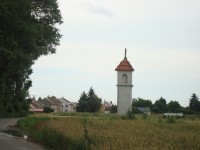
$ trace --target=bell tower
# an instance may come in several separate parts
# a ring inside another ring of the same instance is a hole
[[[134,70],[132,66],[128,60],[126,55],[127,51],[125,48],[125,53],[124,58],[120,63],[115,70],[116,72],[117,70],[117,100],[118,114],[121,115],[125,115],[127,113],[129,109],[132,110],[132,86],[133,88],[132,81],[132,73]]]

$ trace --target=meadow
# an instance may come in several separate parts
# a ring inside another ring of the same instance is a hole
[[[161,116],[153,115],[148,116],[144,115],[138,115],[131,119],[114,115],[90,114],[71,114],[67,114],[57,115],[37,115],[29,117],[23,119],[18,122],[18,126],[32,138],[40,142],[45,145],[50,149],[57,150],[79,150],[83,149],[88,150],[147,150],[178,150],[176,149],[185,150],[191,150],[200,149],[200,119],[197,117],[172,118],[165,118]]]

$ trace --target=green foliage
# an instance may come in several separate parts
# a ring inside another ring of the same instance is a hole
[[[176,122],[176,118],[172,116],[168,116],[167,119],[167,121],[165,122],[172,124]]]
[[[165,99],[161,97],[161,98],[154,103],[152,111],[155,113],[164,113],[168,111],[167,104]]]
[[[175,101],[170,101],[168,104],[168,111],[171,113],[176,113],[181,112],[181,104],[180,106],[179,102]]]
[[[63,118],[60,117],[49,120],[43,120],[38,117],[29,117],[22,120],[25,121],[26,127],[29,124],[29,136],[35,140],[45,145],[47,149],[58,150],[74,150],[103,149],[113,149],[117,150],[126,149],[147,149],[151,150],[158,149],[162,149],[166,150],[171,149],[200,149],[199,138],[200,122],[197,120],[199,116],[192,116],[196,117],[194,121],[191,120],[191,116],[187,116],[186,118],[175,119],[177,118],[164,118],[159,115],[152,115],[148,116],[148,120],[143,120],[143,117],[138,117],[133,121],[126,118],[119,117],[111,120],[106,118],[107,114],[95,117],[91,117],[92,113],[86,113],[90,116],[85,116],[86,114],[77,113],[77,117],[69,117]],[[35,123],[30,123],[35,121]]]
[[[195,111],[190,109],[189,107],[184,107],[186,108],[182,108],[181,111],[182,112],[185,114],[195,114],[196,112]]]
[[[132,107],[132,112],[135,114],[141,114],[142,112],[140,110],[139,111],[137,107]]]
[[[48,107],[44,107],[43,112],[46,113],[50,113],[55,111],[53,109]]]
[[[89,132],[87,128],[88,123],[87,118],[84,118],[83,122],[84,132],[84,149],[86,150],[90,149],[91,145],[95,144],[94,143],[94,142],[89,136]]]
[[[19,120],[17,124],[23,131],[28,133],[29,137],[30,137],[46,146],[51,149],[56,150],[64,150],[68,149],[70,150],[77,149],[84,150],[84,144],[83,140],[73,140],[70,138],[63,135],[63,133],[59,132],[59,131],[52,128],[48,128],[50,127],[46,126],[47,120],[50,120],[50,118],[46,117],[30,117],[26,118]]]
[[[143,119],[147,119],[147,114],[143,113],[142,116]]]
[[[129,109],[126,115],[127,118],[130,119],[135,119],[135,114],[131,111]]]
[[[89,112],[89,106],[88,97],[86,93],[84,91],[81,95],[77,105],[77,112]]]
[[[84,150],[84,148],[83,141],[74,141],[69,138],[65,136],[61,133],[55,129],[51,128],[47,128],[43,127],[38,131],[40,132],[32,132],[30,133],[32,137],[33,138],[40,142],[44,145],[51,149],[56,150],[64,150],[68,149],[70,150],[77,149]],[[36,127],[40,124],[36,124],[34,128],[38,128]]]
[[[152,103],[151,100],[147,100],[140,98],[133,100],[132,106],[135,107],[150,107],[151,108],[152,107]]]
[[[57,30],[56,25],[62,23],[61,16],[60,12],[58,8],[57,0],[40,0],[42,1],[34,0],[1,0],[0,5],[0,68],[1,72],[0,77],[0,116],[6,117],[13,117],[26,116],[28,112],[29,107],[29,103],[26,102],[26,99],[29,95],[28,91],[32,83],[29,77],[32,72],[31,67],[34,63],[41,55],[45,55],[49,53],[55,53],[55,47],[59,44],[59,40],[61,36],[58,29]]]
[[[111,113],[117,113],[117,105],[112,105],[110,112]]]
[[[28,117],[18,120],[17,125],[20,129],[24,130],[28,130],[29,128],[30,127],[34,125],[38,122],[41,121],[45,121],[51,119],[48,117]]]
[[[200,110],[200,104],[198,96],[194,93],[193,93],[190,99],[189,104],[189,108],[194,111],[197,112],[199,112]]]
[[[92,88],[93,87],[91,87],[87,95],[84,91],[81,95],[77,105],[77,112],[98,112],[98,110],[99,110],[101,106],[101,102],[102,100],[97,96]]]
[[[48,149],[58,150],[70,150],[77,149],[84,150],[93,149],[103,150],[107,149],[111,150],[132,149],[150,149],[148,150],[161,149],[167,150],[170,149],[200,149],[199,138],[200,123],[197,120],[191,121],[190,116],[187,116],[187,118],[182,118],[178,119],[174,118],[164,118],[159,115],[150,115],[146,121],[142,117],[138,117],[133,121],[126,118],[125,119],[121,117],[110,120],[110,119],[100,117],[73,117],[59,118],[43,121],[39,121],[30,126],[30,131],[29,135],[36,140],[40,142],[48,147]],[[87,113],[90,115],[92,113]]]

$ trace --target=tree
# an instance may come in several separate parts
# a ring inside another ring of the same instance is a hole
[[[89,112],[96,112],[100,109],[102,100],[96,95],[92,87],[91,87],[88,93],[88,97],[89,107]]]
[[[102,100],[96,95],[93,88],[91,87],[88,93],[89,94],[85,94],[85,92],[82,93],[78,102],[77,107],[77,111],[80,112],[96,112],[100,109]]]
[[[61,24],[62,22],[60,11],[58,8],[57,0],[1,0],[0,5],[0,68],[1,72],[0,77],[0,116],[5,116],[9,114],[11,116],[22,116],[26,115],[28,111],[29,105],[26,99],[29,95],[28,91],[32,83],[29,77],[32,72],[31,67],[38,58],[42,55],[46,55],[50,53],[55,53],[55,48],[59,43],[61,36],[58,29],[56,28],[57,24]]]
[[[110,112],[111,113],[117,113],[117,105],[112,105]]]
[[[161,97],[161,98],[154,103],[152,111],[156,113],[163,113],[167,112],[167,104],[165,99]]]
[[[139,100],[135,99],[132,104],[134,108],[135,107],[150,107],[151,109],[152,105],[152,104],[151,100],[147,100],[140,98],[137,99]]]
[[[138,107],[149,107],[151,110],[152,104],[151,100],[147,100],[140,98],[136,99],[133,99],[132,106],[132,112],[136,114],[141,113],[142,113],[139,109]]]
[[[168,111],[172,113],[177,113],[181,111],[181,104],[180,106],[179,102],[175,101],[170,101],[168,104]]]
[[[200,104],[198,96],[194,93],[193,93],[190,99],[189,104],[189,108],[194,111],[199,112],[200,110]]]
[[[81,95],[77,105],[77,112],[89,112],[89,106],[88,97],[84,91]]]

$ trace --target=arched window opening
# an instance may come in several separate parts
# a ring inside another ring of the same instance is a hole
[[[123,84],[127,84],[128,83],[128,79],[127,74],[123,74],[122,77],[122,82]]]

